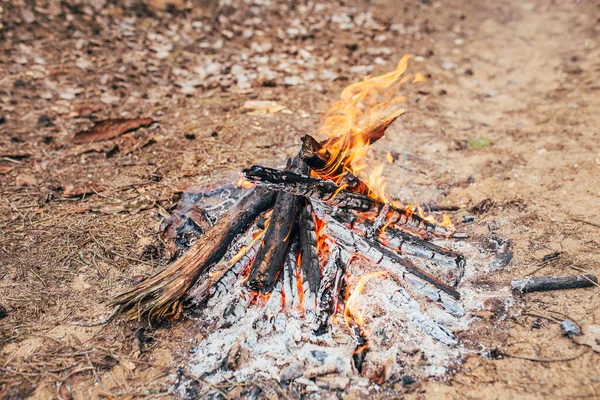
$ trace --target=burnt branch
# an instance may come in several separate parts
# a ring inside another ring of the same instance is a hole
[[[146,317],[160,319],[170,317],[178,317],[181,311],[182,299],[206,269],[221,259],[236,236],[246,230],[259,214],[272,206],[276,195],[265,188],[252,188],[224,215],[180,258],[160,273],[138,285],[125,290],[119,294],[113,299],[112,304],[119,307],[119,311],[131,318],[137,318]]]
[[[342,256],[342,251],[339,246],[335,246],[331,249],[328,261],[323,270],[323,276],[318,295],[318,306],[314,324],[313,333],[317,336],[322,336],[330,331],[332,317],[335,313],[337,306],[340,293],[343,285],[343,281],[345,277],[346,264]]]
[[[283,281],[283,290],[285,297],[285,305],[289,308],[298,308],[300,305],[300,299],[298,291],[297,274],[297,257],[299,249],[299,245],[297,237],[294,237],[290,245],[284,261],[284,268],[283,272],[284,276]]]
[[[253,263],[252,268],[247,283],[248,287],[261,293],[270,293],[273,289],[276,279],[281,270],[284,257],[287,251],[292,233],[297,217],[302,199],[293,193],[283,192],[278,192],[275,204],[270,220],[261,245]],[[290,168],[303,173],[307,168],[300,159],[297,157],[288,163]]]
[[[336,178],[340,177],[342,183],[347,185],[347,189],[353,192],[369,195],[370,191],[367,185],[349,171],[348,167],[343,160],[332,160],[332,154],[310,135],[305,135],[302,139],[303,144],[300,151],[300,156],[309,167],[320,177],[325,179],[330,178]]]
[[[426,232],[441,236],[449,236],[453,233],[446,228],[432,223],[413,213],[385,203],[379,200],[365,195],[345,190],[332,181],[309,177],[288,171],[284,171],[260,166],[254,166],[241,172],[245,178],[261,186],[267,187],[273,190],[283,191],[297,195],[304,196],[316,201],[323,202],[344,209],[349,209],[377,215],[381,212],[385,212],[385,225],[394,224],[418,232]]]
[[[390,227],[380,230],[375,225],[373,221],[355,214],[337,212],[336,214],[332,209],[332,216],[339,221],[366,236],[367,236],[373,231],[372,239],[377,241],[383,245],[398,252],[403,255],[416,257],[433,262],[448,269],[453,270],[456,274],[456,283],[458,284],[464,275],[466,262],[465,258],[462,254],[450,249],[435,244],[418,236]]]
[[[309,201],[306,201],[300,212],[299,227],[299,231],[301,258],[301,267],[303,280],[304,300],[308,309],[314,309],[317,295],[321,281],[321,274],[319,262],[319,257],[317,249],[316,227],[313,208]]]
[[[330,216],[326,216],[326,228],[331,235],[337,242],[348,250],[360,255],[400,276],[407,274],[413,275],[420,280],[428,283],[438,290],[448,295],[457,300],[460,299],[460,294],[453,288],[447,285],[432,275],[415,266],[412,262],[398,255],[375,241],[371,240],[360,234],[347,228],[341,223]],[[426,291],[425,292],[428,296],[433,297],[436,301],[442,298]]]
[[[530,292],[558,290],[567,289],[585,288],[599,285],[598,284],[598,279],[596,276],[589,274],[581,274],[583,275],[571,276],[541,276],[531,277],[521,280],[514,280],[511,282],[513,290],[524,293]]]

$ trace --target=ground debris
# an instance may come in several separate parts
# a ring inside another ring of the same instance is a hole
[[[132,131],[134,131],[142,127],[147,127],[156,121],[150,118],[120,119],[109,119],[100,121],[90,128],[76,133],[73,139],[73,143],[85,143],[102,141],[111,139]]]

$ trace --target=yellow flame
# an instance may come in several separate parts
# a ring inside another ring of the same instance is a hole
[[[319,175],[335,180],[339,177],[340,167],[356,174],[365,169],[366,165],[360,162],[366,154],[372,139],[380,138],[389,124],[406,111],[398,105],[406,101],[405,97],[397,95],[401,85],[411,80],[412,75],[405,73],[408,66],[409,56],[405,55],[399,62],[395,70],[379,76],[366,78],[362,81],[351,84],[343,90],[340,100],[334,103],[326,113],[324,122],[320,131],[329,137],[324,146],[331,156],[328,163]],[[418,72],[411,81],[420,83],[425,78]],[[377,189],[372,191],[379,197],[384,198],[380,182]],[[358,177],[369,176],[371,182],[374,178],[365,173]],[[380,176],[382,172],[375,172],[374,177]]]
[[[368,281],[374,278],[378,277],[382,277],[382,278],[387,276],[387,272],[371,272],[361,278],[356,286],[346,301],[344,316],[347,326],[351,326],[352,322],[356,323],[360,327],[362,328],[364,324],[364,317],[361,311],[358,309],[357,302],[360,295],[363,292]]]

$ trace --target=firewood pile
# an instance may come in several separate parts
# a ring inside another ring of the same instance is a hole
[[[255,377],[254,373],[277,377],[281,381],[309,379],[308,385],[332,388],[343,383],[314,379],[334,373],[366,376],[377,383],[400,371],[373,355],[370,369],[363,366],[373,346],[361,304],[362,294],[371,280],[378,281],[381,289],[376,295],[382,314],[399,318],[386,318],[380,327],[386,336],[380,357],[392,348],[405,353],[428,358],[428,374],[438,374],[441,366],[447,368],[458,353],[459,341],[453,331],[465,326],[465,300],[461,294],[461,281],[465,275],[466,257],[461,253],[436,242],[455,243],[454,229],[446,217],[440,224],[424,216],[419,208],[388,200],[378,181],[362,174],[362,157],[370,145],[383,138],[388,126],[405,112],[399,105],[403,99],[393,96],[401,84],[420,79],[405,74],[408,59],[404,57],[395,71],[349,86],[328,114],[322,131],[330,137],[321,141],[305,134],[299,153],[280,170],[257,165],[242,170],[242,185],[247,188],[232,206],[222,212],[213,224],[206,218],[199,239],[164,271],[119,294],[114,300],[117,310],[131,318],[153,320],[179,317],[184,307],[212,333],[197,350],[199,359],[195,375],[204,379],[224,370],[231,373],[214,380],[230,379],[233,370],[239,372],[235,379]],[[343,317],[344,324],[335,323]]]

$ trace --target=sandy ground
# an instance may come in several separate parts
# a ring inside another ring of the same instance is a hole
[[[413,66],[429,78],[425,85],[409,89],[410,110],[371,151],[373,159],[383,160],[389,150],[396,158],[385,170],[390,194],[404,201],[462,206],[461,211],[451,215],[462,232],[495,233],[511,240],[515,259],[499,274],[481,277],[481,285],[503,285],[528,274],[577,274],[580,270],[599,275],[600,150],[598,146],[600,119],[600,8],[592,1],[501,1],[486,5],[457,0],[445,2],[379,0],[349,8],[327,1],[316,10],[311,3],[218,6],[208,1],[166,12],[131,1],[114,5],[79,2],[1,2],[0,115],[0,305],[6,315],[0,318],[0,398],[99,398],[166,397],[189,350],[201,337],[191,320],[154,329],[120,321],[104,326],[80,326],[106,317],[111,296],[140,276],[152,275],[166,264],[156,237],[160,222],[185,187],[233,180],[238,169],[251,164],[279,165],[297,149],[300,135],[317,129],[322,113],[348,83],[392,68],[404,53],[415,54]],[[600,396],[600,359],[597,353],[562,336],[557,322],[567,316],[581,325],[600,323],[598,289],[594,288],[516,296],[514,310],[500,318],[491,307],[464,335],[481,343],[481,353],[467,358],[457,373],[442,380],[422,381],[404,388],[383,387],[380,396],[401,395],[432,398],[592,398]],[[101,118],[152,117],[158,124],[105,143],[75,146],[72,136]],[[247,100],[273,100],[289,111],[254,116],[241,107]],[[543,256],[560,251],[558,259],[542,265]],[[476,216],[473,224],[459,224],[465,214]]]

